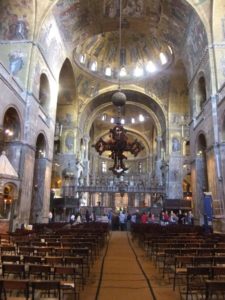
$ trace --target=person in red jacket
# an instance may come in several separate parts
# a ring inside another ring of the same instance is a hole
[[[141,223],[143,224],[147,223],[148,219],[148,214],[147,216],[146,212],[142,212],[144,213],[141,215]]]

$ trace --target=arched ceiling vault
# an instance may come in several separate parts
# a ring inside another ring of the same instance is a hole
[[[127,103],[125,107],[126,110],[127,104],[132,105],[140,110],[141,109],[147,113],[152,119],[158,135],[162,135],[166,129],[166,119],[164,114],[160,106],[156,102],[146,95],[133,91],[126,90],[125,93],[127,97]],[[78,122],[82,131],[87,134],[89,133],[92,124],[96,117],[100,112],[105,110],[109,107],[112,107],[111,99],[112,95],[115,91],[111,91],[98,96],[87,104],[82,112],[79,116]]]
[[[62,37],[65,44],[68,50],[72,55],[75,63],[86,70],[90,71],[91,65],[94,59],[98,62],[99,69],[91,73],[99,76],[101,67],[105,67],[105,62],[112,64],[112,69],[120,59],[120,63],[130,65],[139,62],[146,62],[146,58],[150,56],[155,63],[161,50],[166,53],[168,57],[168,65],[172,62],[169,57],[172,49],[172,55],[179,56],[184,49],[183,48],[190,22],[192,21],[193,14],[197,15],[196,10],[200,10],[200,6],[196,5],[196,1],[174,0],[142,0],[136,1],[122,0],[122,43],[123,53],[119,55],[118,49],[119,13],[119,1],[112,0],[104,1],[95,0],[89,1],[67,1],[61,0],[56,2],[52,10]],[[108,80],[113,80],[118,77],[114,69],[112,76],[108,76]],[[79,60],[82,54],[87,55],[85,63]]]

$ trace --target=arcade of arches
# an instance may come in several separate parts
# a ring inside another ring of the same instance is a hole
[[[101,214],[108,209],[180,209],[193,210],[196,224],[201,224],[204,212],[203,192],[209,192],[212,197],[213,225],[219,231],[225,229],[225,15],[225,0],[125,0],[121,2],[116,0],[93,0],[89,1],[73,0],[1,0],[0,6],[0,149],[2,154],[0,158],[0,226],[12,230],[24,224],[48,222],[48,212],[53,209],[55,220],[66,221],[71,213],[87,207]],[[101,138],[105,141],[109,140],[109,131],[115,124],[118,112],[111,100],[119,85],[127,100],[120,112],[120,120],[126,130],[129,141],[139,140],[144,149],[136,156],[126,153],[127,159],[124,163],[128,169],[122,176],[115,176],[109,169],[113,163],[107,150],[100,157],[92,146]],[[9,168],[3,168],[3,161]],[[121,15],[122,25],[118,21]]]

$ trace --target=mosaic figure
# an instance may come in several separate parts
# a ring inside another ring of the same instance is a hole
[[[24,64],[23,57],[24,56],[20,53],[16,53],[16,52],[14,53],[9,55],[9,65],[10,73],[13,75],[17,75],[17,74],[22,68]]]

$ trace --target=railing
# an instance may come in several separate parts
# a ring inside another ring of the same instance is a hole
[[[146,187],[142,185],[138,186],[127,186],[119,185],[117,186],[82,186],[70,187],[67,189],[69,189],[76,193],[77,192],[88,192],[93,193],[97,192],[114,193],[124,192],[125,193],[148,193],[152,194],[155,193],[159,193],[164,194],[165,192],[164,186],[163,188],[162,186],[156,187]],[[66,192],[67,188],[65,188],[64,190],[66,194]]]

